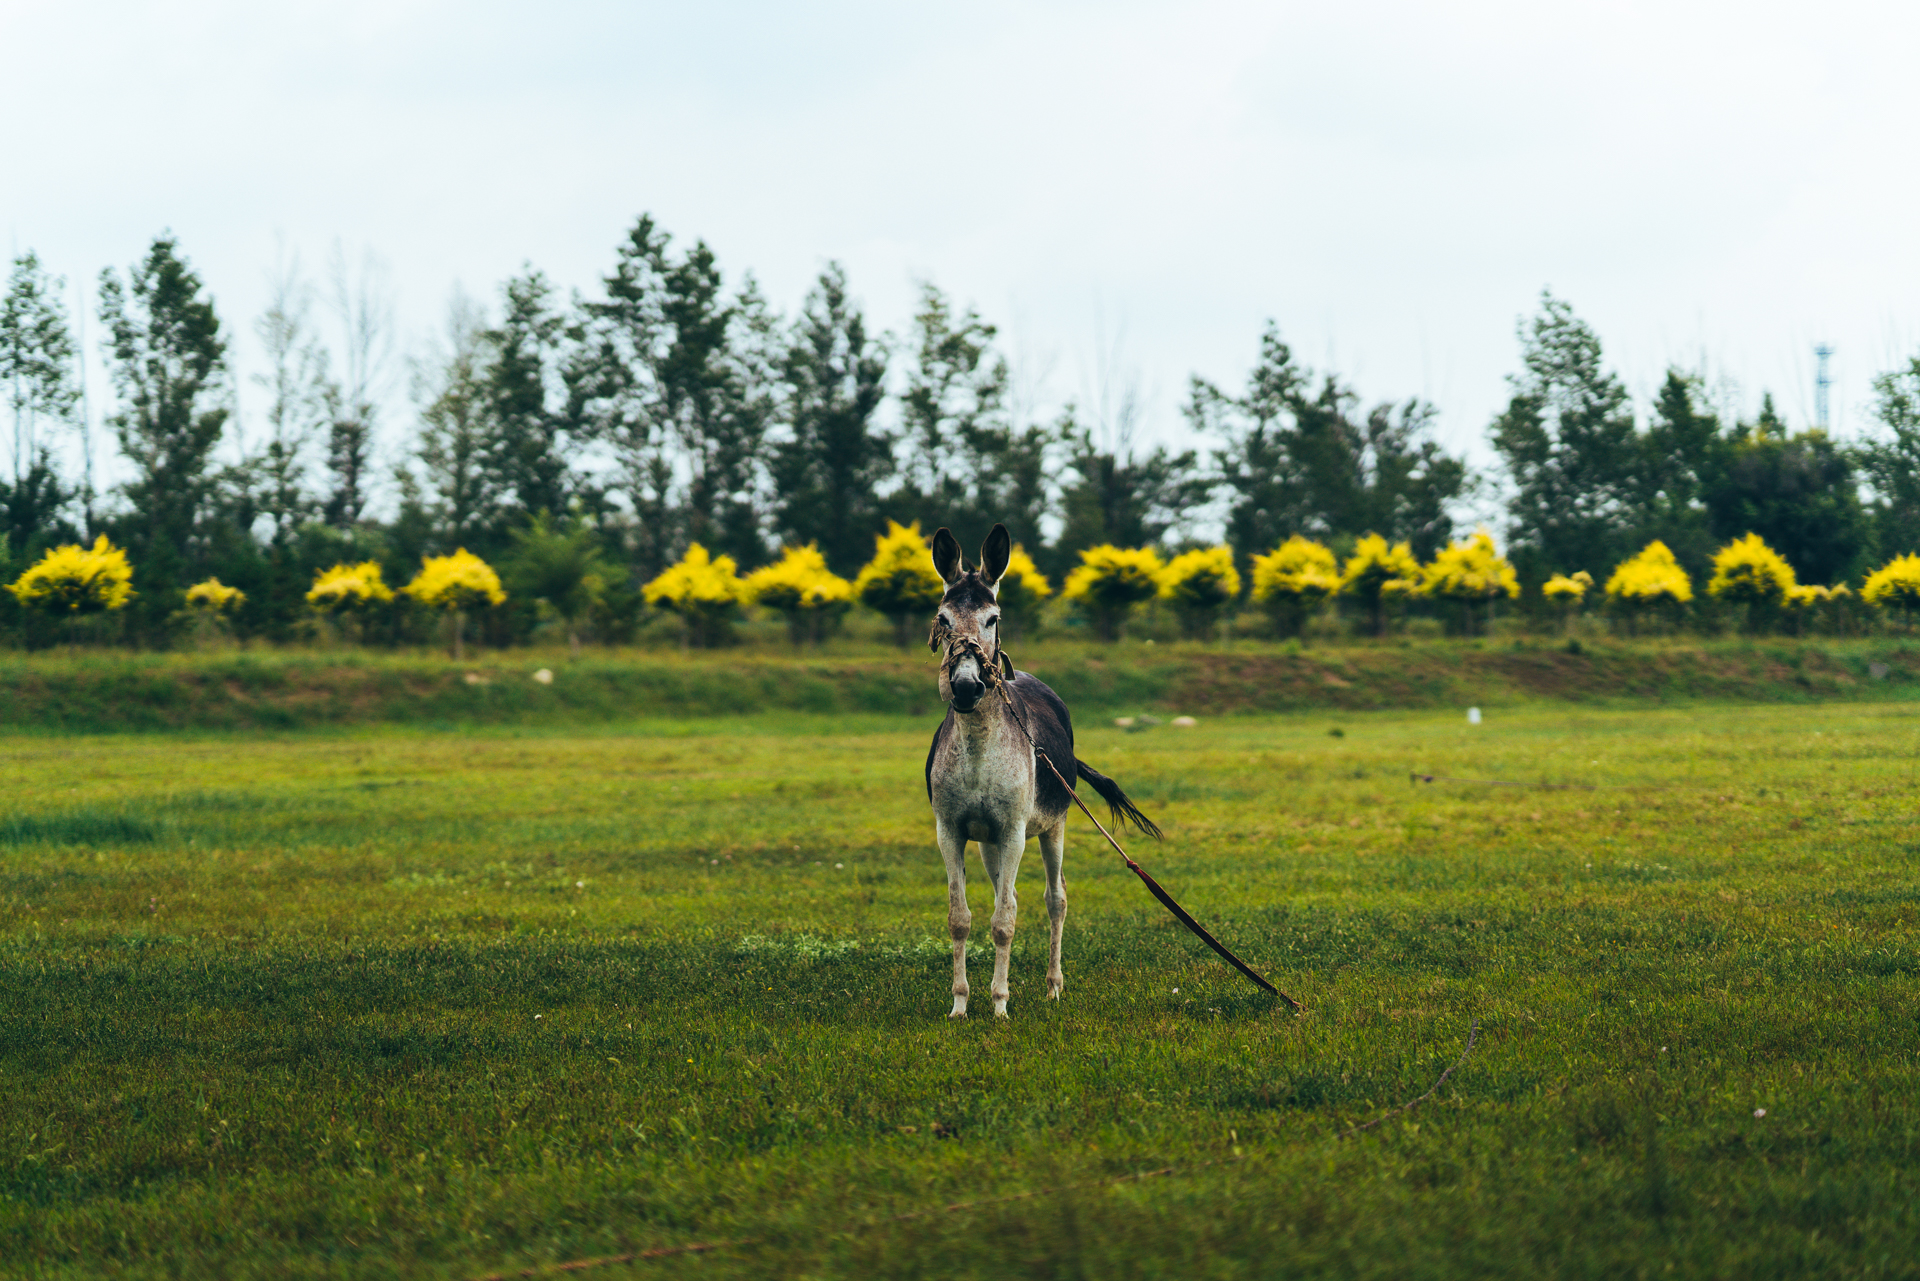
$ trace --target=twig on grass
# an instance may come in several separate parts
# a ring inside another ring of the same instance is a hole
[[[1462,1054],[1455,1064],[1446,1069],[1426,1093],[1383,1114],[1372,1121],[1334,1134],[1335,1139],[1346,1138],[1362,1132],[1374,1129],[1393,1117],[1409,1111],[1420,1103],[1432,1097],[1458,1067],[1464,1064],[1472,1052],[1477,1038],[1479,1021],[1476,1016],[1472,1024],[1469,1037]]]
[[[1080,1183],[1038,1188],[1023,1192],[906,1212],[863,1223],[841,1225],[827,1230],[827,1236],[874,1230],[881,1225],[910,1221],[936,1214],[950,1214],[989,1206],[1013,1203],[1052,1193],[1087,1190],[1245,1162],[1251,1157],[1238,1154],[1183,1166],[1171,1165],[1140,1172]],[[763,1235],[689,1243],[531,1267],[524,1270],[488,1273],[475,1281],[514,1281],[677,1256],[697,1254],[764,1243],[769,1236]],[[1335,1134],[1337,1140],[1369,1130],[1431,1098],[1471,1054],[1477,1040],[1479,1021],[1475,1016],[1461,1057],[1443,1072],[1428,1091],[1367,1123]]]

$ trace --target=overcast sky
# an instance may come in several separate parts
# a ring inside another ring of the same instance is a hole
[[[335,241],[390,263],[403,333],[416,346],[432,332],[456,283],[490,300],[500,280],[530,261],[568,288],[592,289],[633,217],[648,210],[683,241],[706,238],[733,280],[749,269],[789,312],[826,259],[843,260],[874,324],[903,330],[917,279],[929,279],[997,322],[1028,376],[1047,372],[1052,397],[1090,394],[1098,349],[1121,349],[1149,398],[1148,435],[1183,439],[1179,408],[1190,372],[1238,386],[1269,317],[1309,364],[1347,377],[1369,401],[1419,395],[1438,403],[1445,440],[1485,461],[1484,433],[1517,360],[1515,325],[1548,286],[1595,326],[1630,387],[1644,398],[1672,363],[1737,383],[1749,412],[1768,388],[1796,426],[1813,416],[1813,344],[1834,344],[1836,429],[1864,430],[1871,375],[1920,350],[1920,167],[1914,160],[1920,11],[1911,5],[1659,4],[732,4],[363,2],[86,4],[0,0],[0,232],[76,282],[129,263],[166,227],[204,276],[247,364],[278,244],[318,267]]]

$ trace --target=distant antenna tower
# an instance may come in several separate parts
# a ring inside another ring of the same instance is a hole
[[[1832,381],[1829,373],[1828,362],[1834,350],[1829,344],[1821,343],[1815,347],[1814,352],[1818,361],[1816,380],[1816,414],[1817,426],[1824,431],[1829,428],[1829,390]]]

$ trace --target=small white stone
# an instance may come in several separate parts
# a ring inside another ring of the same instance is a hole
[[[840,862],[836,862],[834,865],[836,869],[840,869],[844,868],[844,864]]]
[[[1754,1112],[1755,1118],[1764,1118],[1768,1111],[1763,1107],[1761,1108],[1756,1108]]]
[[[1197,725],[1197,721],[1195,717],[1183,715],[1178,717],[1173,718],[1170,724],[1176,727],[1193,727]]]
[[[1467,711],[1467,723],[1471,725],[1478,725],[1482,723],[1482,719],[1481,710],[1477,707],[1470,707]]]
[[[585,882],[582,880],[577,880],[576,883],[576,888],[583,889]]]
[[[1136,722],[1136,718],[1131,716],[1119,717],[1114,720],[1114,724],[1118,727],[1125,728],[1131,728]]]
[[[532,674],[532,679],[536,682],[545,685],[550,685],[554,679],[554,674],[550,669],[542,668]]]

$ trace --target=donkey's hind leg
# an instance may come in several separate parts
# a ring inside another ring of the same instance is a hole
[[[1007,1018],[1006,1008],[1010,993],[1009,977],[1010,949],[1017,918],[1017,897],[1015,889],[1019,866],[1025,845],[1025,827],[1018,827],[998,841],[981,841],[982,858],[993,885],[995,903],[991,921],[991,933],[995,948],[995,963],[990,991],[996,1017]]]
[[[1039,846],[1047,877],[1046,902],[1050,920],[1049,956],[1047,975],[1047,998],[1057,1000],[1063,986],[1063,973],[1061,963],[1062,935],[1067,906],[1063,867],[1065,822],[1063,818],[1058,824],[1039,833]]]
[[[966,967],[966,949],[971,923],[971,914],[967,905],[965,878],[965,854],[967,842],[964,829],[957,830],[936,818],[936,837],[947,872],[949,889],[949,930],[953,951],[953,1003],[949,1019],[966,1018],[969,992]]]

